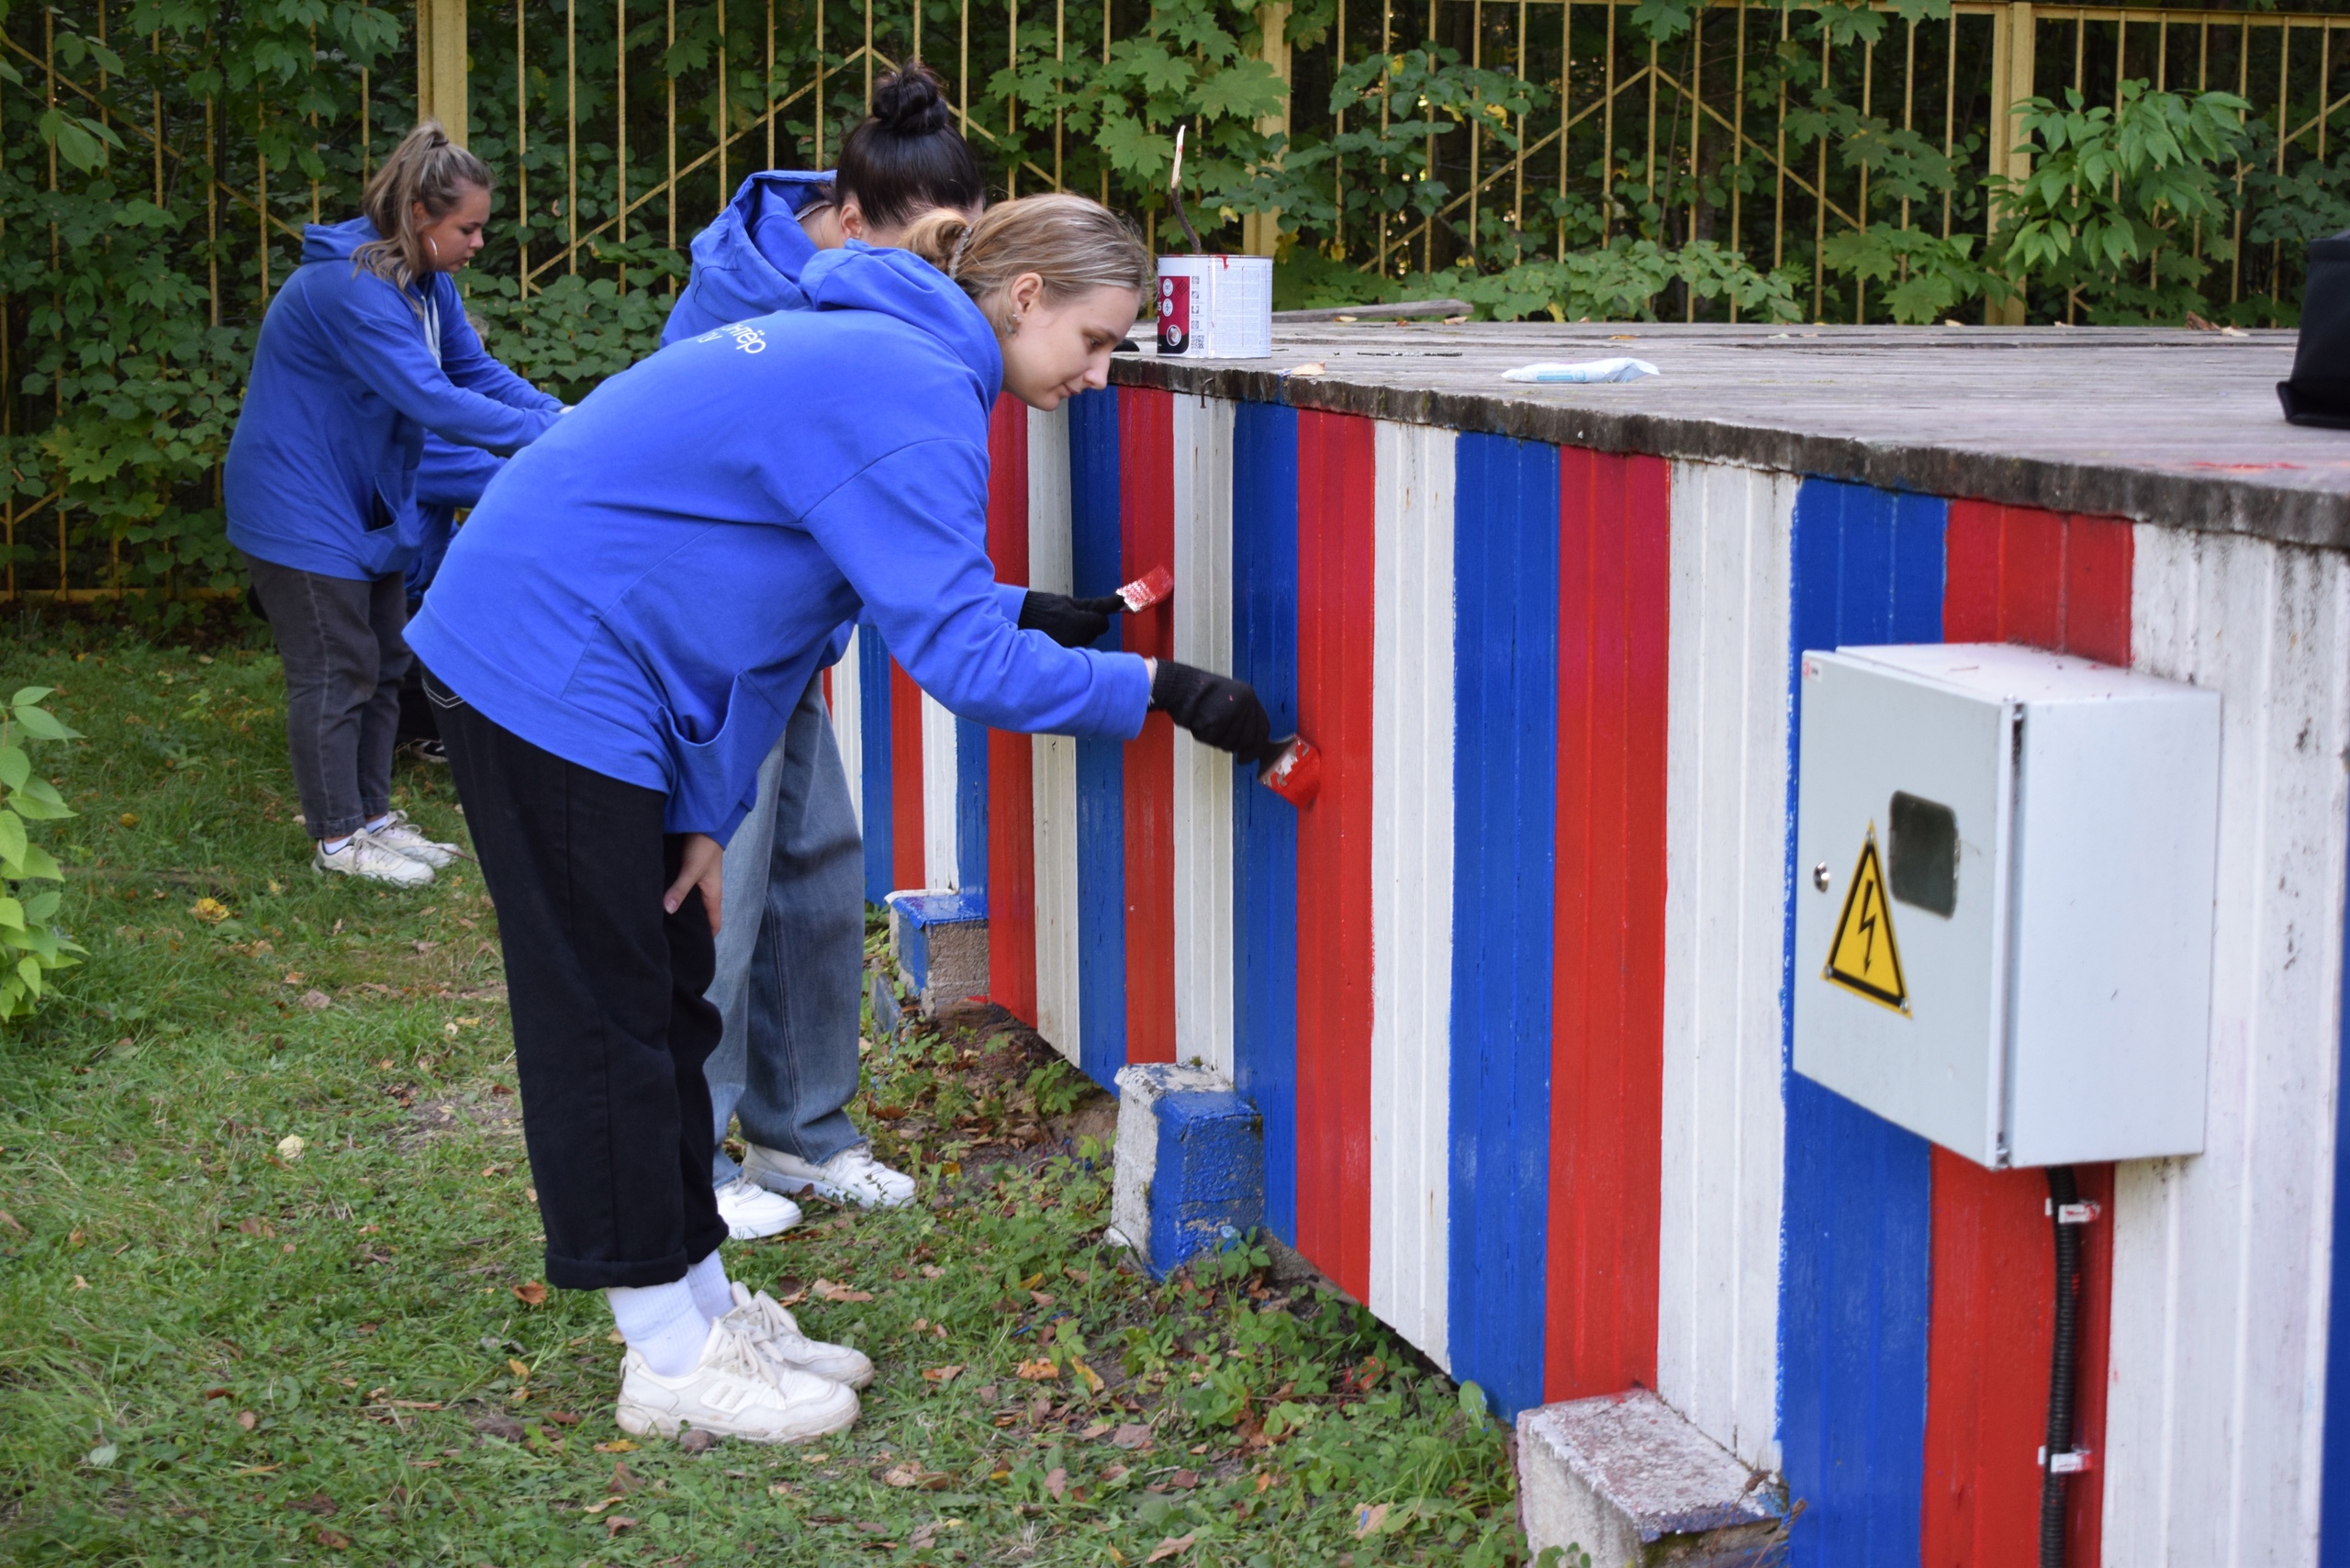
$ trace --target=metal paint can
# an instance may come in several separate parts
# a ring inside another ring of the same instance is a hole
[[[1221,358],[1269,357],[1271,353],[1270,330],[1272,264],[1270,257],[1225,254],[1165,256],[1158,259],[1158,342],[1160,354]]]

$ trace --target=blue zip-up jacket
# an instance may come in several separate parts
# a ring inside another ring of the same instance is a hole
[[[423,543],[411,497],[424,434],[429,430],[454,443],[504,454],[525,446],[553,424],[562,406],[489,357],[466,319],[453,277],[438,272],[404,292],[350,261],[355,249],[377,237],[372,223],[364,218],[307,228],[303,262],[270,302],[258,340],[245,398],[226,460],[224,484],[229,541],[255,558],[336,577],[366,579],[402,570]]]
[[[691,241],[692,273],[662,330],[663,347],[727,325],[785,309],[804,308],[808,302],[799,279],[819,252],[797,218],[833,181],[831,172],[768,170],[753,174],[744,181],[725,210]]]
[[[459,534],[407,636],[433,675],[501,727],[581,767],[666,794],[666,828],[728,838],[751,805],[758,767],[781,733],[834,628],[865,610],[912,678],[953,712],[997,728],[1130,738],[1141,729],[1150,683],[1136,655],[1060,647],[1005,615],[985,550],[989,417],[1002,371],[994,330],[957,286],[912,253],[855,245],[815,257],[801,278],[814,308],[773,313],[677,343],[603,384],[546,436],[509,462]]]
[[[664,347],[731,324],[783,310],[808,308],[809,300],[800,279],[810,263],[822,252],[801,227],[798,217],[832,185],[833,172],[768,170],[755,173],[745,180],[726,209],[691,241],[692,271],[662,330]],[[998,585],[1007,616],[1018,620],[1027,590],[1016,585]],[[820,662],[822,666],[838,663],[854,626],[836,631]]]
[[[434,579],[454,532],[454,513],[476,505],[487,484],[503,467],[507,460],[477,448],[454,445],[428,431],[416,474],[412,503],[416,512],[417,553],[404,571],[409,600],[417,600]]]

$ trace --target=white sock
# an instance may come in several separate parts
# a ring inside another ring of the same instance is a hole
[[[684,1282],[691,1290],[696,1304],[705,1319],[712,1320],[724,1316],[733,1308],[730,1283],[722,1267],[719,1251],[715,1248],[706,1257],[689,1267]]]
[[[709,1326],[687,1281],[645,1287],[608,1287],[605,1292],[618,1329],[630,1348],[637,1351],[655,1372],[665,1377],[680,1377],[697,1366]]]
[[[351,841],[349,835],[340,839],[330,841],[322,841],[321,846],[323,853],[330,855],[340,853],[347,847]]]
[[[371,834],[380,832],[391,823],[393,817],[387,812],[366,823],[365,830]]]

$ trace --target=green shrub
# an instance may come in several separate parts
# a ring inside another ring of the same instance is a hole
[[[62,872],[51,853],[30,840],[28,823],[74,816],[53,784],[34,773],[28,743],[80,738],[39,704],[53,689],[28,686],[17,690],[0,715],[0,1022],[28,1016],[39,1004],[54,971],[77,962],[84,950],[54,924],[62,890],[52,886],[32,890],[35,882],[62,883]]]

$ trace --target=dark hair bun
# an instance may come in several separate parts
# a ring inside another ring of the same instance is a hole
[[[878,79],[873,91],[870,112],[878,128],[895,136],[914,137],[933,135],[947,128],[952,116],[939,78],[925,65],[911,60],[899,69]]]

